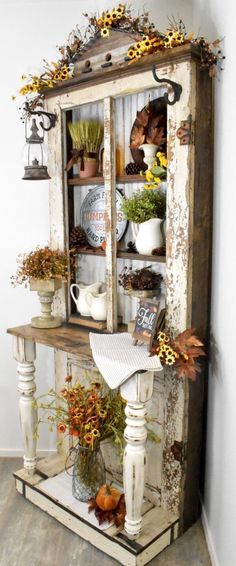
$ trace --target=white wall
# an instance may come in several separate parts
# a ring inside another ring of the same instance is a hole
[[[235,317],[236,313],[235,290],[236,261],[235,244],[236,175],[235,168],[235,136],[236,114],[235,82],[236,57],[234,24],[236,17],[236,3],[232,0],[196,0],[193,13],[194,29],[211,37],[225,37],[223,44],[226,59],[223,71],[219,79],[215,81],[215,161],[214,206],[213,265],[212,312],[212,337],[218,351],[213,352],[209,389],[206,483],[204,502],[204,514],[207,530],[216,564],[220,566],[234,566],[236,562],[236,538],[235,533],[236,517],[235,484],[236,472],[235,417],[236,384],[235,377]]]
[[[183,18],[188,29],[213,37],[225,37],[224,48],[227,57],[221,77],[216,82],[215,143],[215,184],[212,319],[212,332],[218,348],[217,363],[212,367],[209,389],[209,407],[207,453],[206,489],[204,505],[208,534],[217,563],[221,566],[234,566],[236,562],[235,526],[236,522],[236,507],[234,501],[236,469],[236,452],[234,439],[235,407],[234,343],[235,283],[235,238],[236,181],[234,168],[236,111],[234,83],[236,64],[234,28],[236,10],[234,0],[197,0],[193,3],[187,0],[175,0],[161,1],[151,0],[145,4],[159,29],[165,29],[166,15]],[[11,97],[21,85],[20,77],[23,72],[40,72],[42,59],[54,60],[56,55],[55,46],[62,43],[76,23],[84,25],[85,21],[81,14],[85,11],[91,12],[111,7],[115,3],[108,0],[65,1],[55,0],[29,2],[22,0],[15,2],[0,0],[0,55],[1,81],[0,99],[1,149],[0,155],[1,175],[0,240],[1,292],[0,296],[1,328],[0,356],[0,454],[21,450],[22,446],[18,420],[18,403],[16,365],[12,358],[10,337],[6,335],[6,328],[29,322],[30,318],[38,313],[38,301],[34,294],[23,288],[10,288],[9,276],[17,269],[15,260],[18,253],[31,250],[36,244],[46,244],[49,232],[48,203],[48,182],[29,183],[21,180],[22,172],[21,149],[24,144],[24,134],[18,111],[19,101],[12,103]],[[37,381],[39,393],[47,390],[53,383],[53,357],[47,348],[39,348]],[[40,439],[41,449],[46,450],[53,446],[53,439],[45,430]],[[131,3],[136,10],[143,8],[144,2],[140,0]]]

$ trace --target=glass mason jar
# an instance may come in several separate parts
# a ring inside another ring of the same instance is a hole
[[[72,493],[74,497],[80,501],[86,502],[91,498],[95,496],[101,485],[105,483],[105,467],[100,447],[100,445],[93,449],[77,445],[75,452],[75,458],[73,467],[72,486]]]

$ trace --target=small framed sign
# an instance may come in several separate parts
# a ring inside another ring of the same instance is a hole
[[[134,342],[135,346],[139,341],[147,343],[148,351],[152,350],[151,349],[154,337],[159,313],[159,301],[141,299],[139,304],[135,321],[135,325],[133,334]]]

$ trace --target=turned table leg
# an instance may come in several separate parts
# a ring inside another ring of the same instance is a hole
[[[34,362],[36,358],[36,350],[35,343],[24,339],[20,337],[14,337],[13,352],[14,350],[14,357],[18,363],[17,366],[17,370],[19,378],[18,385],[18,390],[20,394],[19,408],[21,428],[23,437],[24,451],[24,467],[31,476],[34,473],[36,465],[36,441],[37,409],[33,406],[34,394],[36,390],[35,377],[35,367]]]
[[[126,425],[124,436],[126,443],[124,455],[123,471],[124,477],[124,487],[126,506],[125,530],[130,538],[136,538],[140,533],[142,525],[142,520],[141,513],[144,489],[145,477],[146,453],[146,440],[147,436],[146,423],[146,402],[152,398],[153,388],[154,373],[150,371],[136,373],[121,386],[121,394],[127,403],[125,411],[126,415]]]

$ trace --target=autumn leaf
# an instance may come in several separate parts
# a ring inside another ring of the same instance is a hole
[[[166,141],[166,138],[164,136],[164,128],[159,128],[151,127],[149,130],[149,134],[146,139],[147,143],[154,144],[160,146]]]
[[[201,347],[203,344],[199,339],[194,333],[195,332],[195,328],[189,328],[191,329],[187,329],[178,335],[173,342],[173,346],[174,350],[181,354],[182,353],[187,355],[190,347],[196,348],[200,348],[197,355],[205,355],[205,354]]]
[[[194,359],[189,357],[187,361],[182,357],[177,360],[175,366],[178,380],[179,379],[183,379],[187,378],[191,380],[192,381],[196,381],[197,374],[200,370],[200,365],[196,363]]]
[[[144,143],[145,141],[145,136],[144,127],[142,126],[134,126],[132,131],[131,138],[131,142],[130,147],[134,148],[138,147]]]
[[[147,110],[145,106],[141,111],[137,111],[137,113],[135,123],[138,125],[136,126],[141,126],[146,127],[148,123],[150,116],[150,114],[148,110]]]

